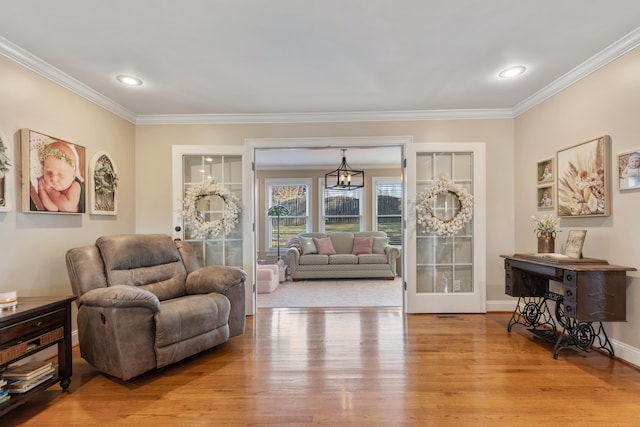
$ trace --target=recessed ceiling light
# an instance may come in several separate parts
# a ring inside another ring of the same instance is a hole
[[[498,74],[500,78],[508,78],[515,77],[522,74],[526,71],[526,67],[521,65],[517,65],[519,66],[512,66],[505,69]]]
[[[142,85],[142,81],[138,78],[132,76],[124,75],[118,75],[115,79],[122,83],[129,86],[138,86]]]

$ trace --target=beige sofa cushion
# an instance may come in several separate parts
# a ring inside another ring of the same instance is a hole
[[[328,261],[329,257],[328,255],[313,254],[309,255],[305,255],[300,257],[300,265],[328,265]]]
[[[335,254],[337,255],[333,255],[329,256],[329,264],[349,264],[353,265],[354,264],[358,264],[358,256],[350,254]]]

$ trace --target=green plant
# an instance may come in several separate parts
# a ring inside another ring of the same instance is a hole
[[[558,229],[560,218],[555,217],[552,215],[545,215],[541,217],[533,216],[532,217],[536,226],[534,230],[535,234],[550,234],[560,232]]]
[[[6,153],[6,147],[3,143],[1,139],[0,140],[0,177],[10,170],[9,168],[10,164],[8,155]]]

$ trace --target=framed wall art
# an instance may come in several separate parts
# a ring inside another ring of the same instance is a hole
[[[610,136],[603,136],[596,139],[591,140],[557,152],[557,193],[556,200],[558,217],[577,217],[608,216],[610,212],[610,196],[609,183],[610,177],[609,164]]]
[[[551,209],[555,207],[554,199],[555,195],[554,186],[552,183],[552,185],[542,186],[537,188],[537,205],[539,209]]]
[[[617,155],[618,163],[617,161],[618,169],[618,187],[620,191],[631,190],[640,188],[640,149],[635,150]]]
[[[554,182],[555,176],[554,158],[548,158],[537,163],[537,177],[538,185],[547,185]]]
[[[11,210],[12,206],[12,197],[14,189],[13,185],[14,163],[12,153],[12,146],[0,129],[0,212],[7,212]]]
[[[85,170],[86,166],[85,147],[28,129],[22,129],[21,134],[22,169],[22,197],[21,204],[23,212],[58,213],[85,213]]]
[[[90,207],[89,211],[91,214],[110,215],[117,215],[117,194],[118,178],[117,169],[111,157],[105,151],[100,151],[93,156],[90,162],[89,173],[90,181]]]

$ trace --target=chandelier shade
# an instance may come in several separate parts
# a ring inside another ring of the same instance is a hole
[[[364,171],[351,168],[347,163],[345,153],[346,149],[342,149],[342,161],[337,169],[325,174],[325,189],[350,190],[358,189],[364,187]]]

